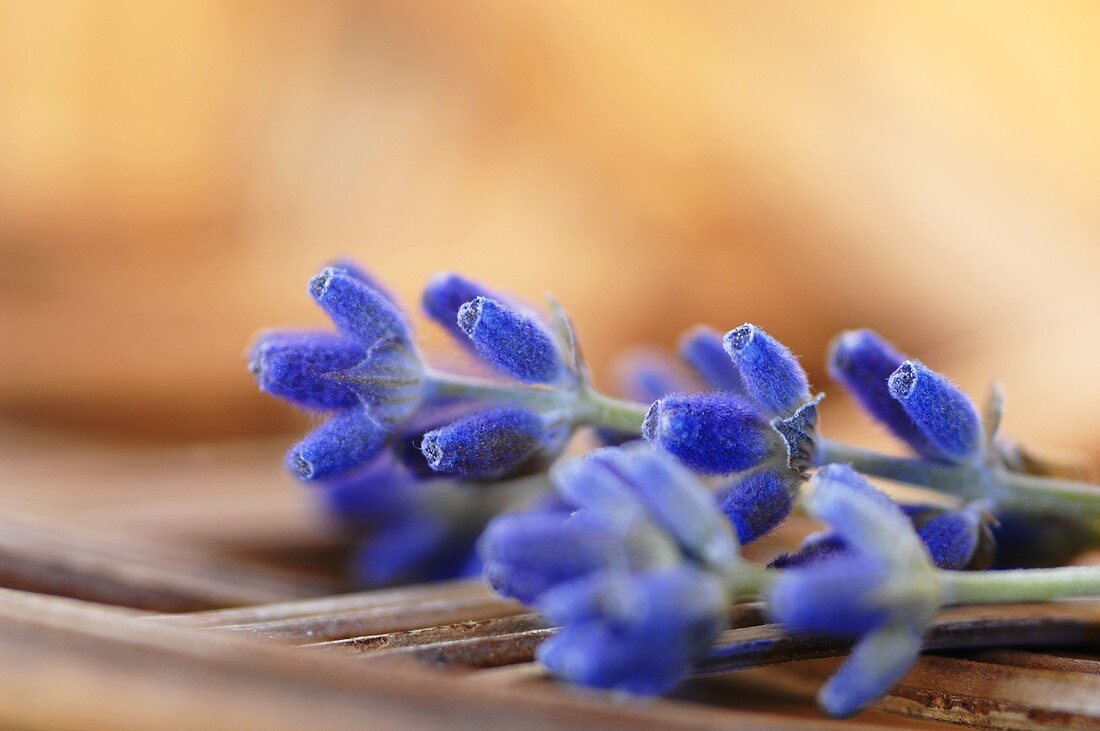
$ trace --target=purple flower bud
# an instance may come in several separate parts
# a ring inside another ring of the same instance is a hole
[[[350,408],[358,402],[355,394],[344,385],[331,378],[330,374],[350,367],[365,357],[364,350],[353,340],[337,333],[321,332],[273,332],[262,335],[251,351],[249,367],[261,390],[307,408],[323,410]]]
[[[430,467],[439,473],[485,479],[511,474],[544,451],[557,449],[562,442],[562,427],[535,413],[512,407],[494,407],[465,416],[445,426],[426,433],[421,444],[421,450]]]
[[[435,275],[425,287],[422,297],[422,309],[431,319],[444,328],[463,346],[472,348],[473,344],[458,324],[458,312],[462,305],[479,297],[496,297],[487,288],[476,282],[453,273],[442,272]]]
[[[493,521],[478,542],[478,550],[484,564],[484,575],[488,584],[500,594],[530,604],[548,590],[567,581],[625,562],[622,541],[602,523],[586,512],[580,511],[572,515],[565,513],[540,513],[503,516]]]
[[[387,430],[371,418],[363,407],[338,412],[309,434],[289,451],[286,460],[288,466],[301,480],[310,481],[322,479],[348,472],[365,464],[378,454],[389,436]]]
[[[990,567],[993,557],[993,537],[990,530],[988,513],[978,508],[952,511],[940,511],[916,524],[918,534],[936,566],[942,569],[957,570],[983,570]]]
[[[785,346],[761,329],[751,324],[747,323],[725,334],[723,342],[726,351],[737,367],[747,393],[772,415],[783,415],[793,412],[810,398],[807,376],[797,360]]]
[[[729,599],[718,578],[713,575],[684,565],[670,569],[627,575],[604,572],[565,583],[545,593],[539,603],[540,612],[550,620],[565,627],[537,649],[537,657],[552,673],[574,683],[644,695],[660,694],[672,689],[688,675],[693,663],[705,655],[725,623]]]
[[[888,379],[889,392],[901,405],[935,450],[938,458],[955,462],[973,462],[980,458],[983,446],[983,431],[980,417],[975,406],[961,390],[945,377],[915,360],[904,361]]]
[[[521,381],[547,383],[557,380],[563,372],[562,358],[552,337],[536,319],[495,300],[484,297],[479,297],[460,306],[456,322],[473,344],[478,355],[499,371]]]
[[[692,470],[705,474],[725,474],[749,469],[763,461],[776,447],[774,433],[760,418],[750,403],[740,397],[722,392],[709,392],[697,394],[668,396],[654,403],[647,414],[641,431],[645,439],[671,453]]]
[[[799,478],[792,472],[781,473],[769,470],[753,473],[727,487],[717,495],[719,507],[733,525],[741,544],[746,544],[766,535],[787,517],[792,507],[792,492],[797,489]]]
[[[842,554],[815,562],[806,568],[784,569],[769,590],[769,614],[788,629],[797,632],[817,632],[844,637],[857,637],[878,627],[889,615],[887,608],[874,598],[874,594],[890,576],[887,562],[872,557]]]
[[[744,394],[744,385],[737,367],[725,350],[722,335],[712,328],[705,326],[697,326],[685,334],[680,340],[679,351],[682,358],[711,389],[726,391],[737,394]]]
[[[832,345],[828,359],[828,368],[830,376],[845,386],[867,412],[920,455],[937,458],[941,455],[910,417],[902,405],[889,392],[888,379],[907,358],[872,330],[846,331],[836,338]]]
[[[389,338],[410,339],[410,332],[402,314],[389,298],[366,284],[357,276],[345,270],[330,267],[325,269],[312,279],[309,286],[309,293],[340,330],[353,338],[364,348],[368,348],[380,339]]]

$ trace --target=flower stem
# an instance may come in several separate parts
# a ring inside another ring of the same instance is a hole
[[[429,391],[435,396],[468,399],[516,406],[542,412],[568,410],[574,423],[592,425],[629,433],[639,433],[649,405],[609,397],[584,384],[576,388],[564,388],[541,384],[503,383],[433,371],[426,373]]]
[[[851,464],[856,470],[864,474],[906,484],[923,487],[969,500],[989,500],[999,507],[1024,512],[1043,514],[1055,513],[1077,518],[1085,517],[1100,520],[1100,487],[1087,483],[1021,474],[987,466],[943,464],[921,459],[893,457],[819,438],[815,458],[816,465],[834,462]]]
[[[1047,569],[1030,569],[976,572],[968,571],[938,571],[944,595],[944,604],[978,604],[1038,602],[1071,597],[1100,596],[1100,567],[1088,566],[1076,566]]]

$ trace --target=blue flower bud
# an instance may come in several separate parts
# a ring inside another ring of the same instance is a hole
[[[354,341],[340,334],[325,332],[274,332],[262,335],[251,351],[249,367],[261,390],[310,409],[342,409],[354,406],[358,400],[353,392],[329,376],[334,372],[351,367],[365,356],[364,350]]]
[[[785,569],[769,589],[769,614],[791,631],[825,633],[842,637],[857,637],[879,626],[888,615],[888,609],[875,599],[875,593],[888,577],[889,565],[876,558],[858,555],[838,555],[818,561],[805,568]]]
[[[990,528],[991,514],[975,505],[962,510],[930,510],[913,516],[914,525],[930,556],[938,568],[953,570],[983,570],[989,568],[993,560],[994,542]]]
[[[426,433],[421,444],[421,450],[432,469],[440,473],[486,479],[513,473],[531,459],[540,457],[540,452],[557,449],[562,442],[563,427],[535,413],[512,407],[493,407],[461,418],[445,426]]]
[[[744,385],[737,367],[725,350],[722,335],[710,327],[704,326],[697,326],[686,333],[680,340],[679,351],[682,358],[711,389],[726,391],[737,394],[744,394]]]
[[[722,392],[708,392],[697,394],[668,396],[654,403],[647,414],[642,429],[642,434],[647,441],[668,451],[691,469],[704,474],[724,474],[748,469],[762,462],[776,447],[774,433],[760,418],[750,403],[740,397]]]
[[[453,273],[441,272],[432,277],[422,293],[422,309],[431,319],[444,328],[463,346],[472,348],[473,344],[458,324],[458,312],[462,305],[479,297],[495,297],[488,289],[478,283]]]
[[[478,550],[483,562],[485,581],[499,593],[530,605],[546,591],[560,584],[615,565],[626,566],[622,542],[601,522],[582,510],[572,515],[565,513],[542,513],[509,515],[493,520],[478,542]]]
[[[659,694],[670,690],[685,678],[695,662],[706,654],[724,625],[729,599],[720,581],[714,575],[685,566],[670,569],[627,575],[604,572],[561,585],[544,594],[538,608],[550,621],[564,625],[561,631],[541,645],[535,655],[552,673],[573,683],[643,695]]]
[[[319,480],[348,472],[365,464],[378,454],[384,445],[389,435],[386,429],[380,425],[361,407],[338,412],[309,434],[289,451],[286,458],[287,466],[301,479],[307,481]]]
[[[828,359],[828,369],[831,377],[842,384],[856,399],[861,407],[919,454],[927,457],[938,458],[940,454],[910,417],[902,405],[890,393],[887,380],[907,358],[870,329],[843,332],[833,342]]]
[[[717,499],[720,508],[734,526],[741,545],[757,540],[767,534],[786,518],[792,507],[792,492],[797,489],[798,477],[793,473],[783,474],[769,469],[750,474],[719,492]]]
[[[483,407],[467,403],[452,403],[440,404],[430,402],[405,422],[399,425],[390,443],[390,449],[397,463],[416,478],[432,478],[439,477],[439,473],[432,469],[420,448],[425,434],[445,426],[462,417],[469,415]]]
[[[764,331],[752,324],[747,323],[725,334],[723,342],[726,351],[738,369],[747,393],[772,415],[783,415],[791,413],[810,398],[807,376],[797,360],[787,348]]]
[[[400,338],[386,338],[378,341],[369,348],[365,357],[353,367],[333,377],[354,391],[369,410],[374,419],[389,428],[406,421],[420,405],[425,391],[424,367],[419,355],[409,342]]]
[[[357,276],[345,270],[330,267],[323,270],[310,281],[309,293],[340,330],[353,338],[366,349],[382,338],[410,339],[410,332],[402,314],[389,298],[366,284]]]
[[[460,306],[457,323],[473,344],[478,355],[499,371],[521,381],[547,383],[558,380],[564,368],[561,355],[552,337],[536,319],[492,299],[479,297]]]
[[[918,361],[910,360],[904,362],[888,379],[889,392],[897,400],[938,453],[937,458],[958,462],[973,462],[980,458],[983,446],[983,431],[980,417],[975,406],[963,392],[944,376],[928,368]]]

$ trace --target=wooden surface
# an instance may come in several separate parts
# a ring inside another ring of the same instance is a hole
[[[691,680],[669,697],[643,703],[560,686],[533,663],[533,649],[555,629],[514,603],[495,598],[476,580],[354,593],[340,580],[343,541],[307,512],[295,486],[278,473],[278,443],[243,445],[194,454],[172,451],[152,454],[86,445],[41,443],[42,435],[7,433],[8,488],[0,496],[0,658],[0,726],[33,729],[354,728],[777,728],[950,727],[957,724],[1010,729],[1100,727],[1100,656],[1089,655],[1100,643],[1100,602],[945,610],[928,636],[929,650],[894,692],[863,714],[842,723],[824,720],[813,703],[813,694],[847,648],[844,643],[822,638],[789,636],[767,621],[758,604],[736,606],[718,645]]]

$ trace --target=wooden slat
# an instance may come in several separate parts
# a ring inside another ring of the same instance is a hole
[[[305,579],[279,571],[248,566],[230,560],[166,548],[153,543],[73,529],[69,525],[5,513],[0,516],[0,586],[162,612],[175,612],[263,603],[320,595],[334,590],[331,583]]]
[[[401,665],[372,668],[338,654],[305,652],[242,636],[147,621],[84,602],[0,590],[0,667],[7,669],[0,684],[0,726],[27,728],[95,729],[136,729],[257,728],[299,731],[303,728],[510,728],[795,729],[795,720],[771,714],[730,712],[672,700],[659,700],[642,705],[608,703],[605,695],[537,691],[491,684],[475,692],[458,678]],[[846,727],[823,722],[821,728]]]

